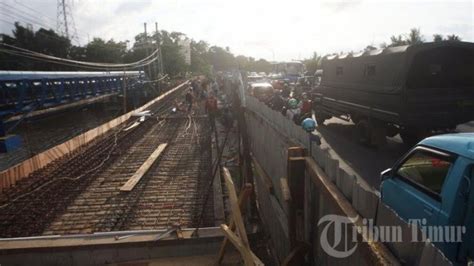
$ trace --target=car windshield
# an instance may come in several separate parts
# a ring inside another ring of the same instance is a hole
[[[397,175],[424,187],[436,193],[440,193],[445,179],[452,165],[452,161],[448,159],[426,151],[417,151],[410,156],[397,170]]]

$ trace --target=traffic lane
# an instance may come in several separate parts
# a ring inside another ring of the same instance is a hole
[[[362,178],[371,186],[375,189],[379,191],[380,181],[380,172],[388,168],[392,167],[396,160],[408,151],[410,147],[408,147],[402,143],[401,139],[397,136],[393,138],[387,138],[387,145],[377,148],[365,146],[356,142],[353,137],[355,126],[352,122],[348,122],[335,118],[326,120],[325,125],[319,126],[318,130],[322,136],[331,147],[339,156],[343,160]]]
[[[387,144],[380,148],[370,147],[358,143],[354,139],[353,135],[355,131],[355,125],[351,122],[347,122],[337,118],[327,119],[324,126],[319,126],[318,130],[322,136],[331,147],[355,172],[371,186],[375,189],[379,191],[380,183],[380,172],[388,168],[392,167],[397,160],[410,150],[410,147],[403,143],[399,135],[392,138],[387,138]],[[474,121],[465,124],[459,125],[456,130],[458,132],[474,132]]]

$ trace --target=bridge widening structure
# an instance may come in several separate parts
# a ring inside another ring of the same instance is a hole
[[[199,109],[192,115],[173,114],[169,111],[183,95],[189,83],[185,82],[138,109],[121,116],[101,126],[91,130],[0,173],[0,236],[1,263],[18,262],[29,262],[22,255],[29,254],[32,263],[40,261],[42,265],[59,261],[63,256],[68,256],[70,262],[79,262],[87,264],[103,263],[117,259],[110,256],[91,258],[80,255],[96,249],[119,250],[130,255],[127,260],[149,258],[149,250],[130,254],[131,246],[142,245],[148,246],[158,240],[165,241],[165,245],[179,239],[179,247],[170,252],[170,247],[160,247],[156,252],[157,256],[180,255],[177,251],[183,249],[187,255],[215,252],[222,237],[219,227],[224,216],[224,197],[220,178],[212,179],[212,170],[215,159],[211,137],[213,133],[207,117],[202,115]],[[143,172],[138,182],[127,190],[122,189],[139,172]],[[209,182],[213,182],[212,197],[206,198]],[[45,256],[41,251],[45,249],[54,252],[56,256]],[[145,118],[135,116],[150,110],[152,115]],[[150,164],[147,171],[143,171],[142,166]],[[148,161],[153,154],[153,163]]]

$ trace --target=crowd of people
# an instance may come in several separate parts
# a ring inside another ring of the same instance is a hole
[[[193,79],[186,90],[183,101],[175,103],[174,112],[181,112],[194,115],[203,112],[208,116],[211,126],[215,128],[215,120],[219,118],[222,119],[223,126],[232,126],[233,122],[232,115],[228,106],[225,103],[219,110],[218,101],[219,103],[218,97],[221,93],[220,92],[223,87],[223,80],[218,78],[216,80],[200,76]]]
[[[310,96],[310,92],[306,90],[302,90],[300,87],[296,86],[292,88],[287,84],[280,82],[272,83],[273,89],[265,98],[257,97],[260,101],[264,103],[271,108],[282,113],[282,115],[286,116],[297,124],[301,124],[301,123],[305,118],[312,117],[312,101]]]

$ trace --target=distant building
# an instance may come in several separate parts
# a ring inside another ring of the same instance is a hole
[[[181,40],[178,42],[180,46],[180,53],[184,56],[185,62],[186,64],[190,65],[191,63],[191,40],[187,39],[183,40]]]

